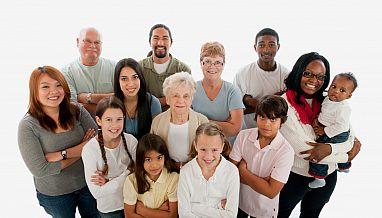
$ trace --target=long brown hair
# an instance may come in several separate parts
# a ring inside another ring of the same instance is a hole
[[[166,143],[160,136],[153,134],[148,133],[141,137],[138,143],[136,154],[135,176],[136,176],[138,191],[139,194],[143,194],[150,189],[150,184],[147,180],[145,176],[147,174],[144,168],[145,154],[150,151],[155,151],[164,156],[164,166],[168,171],[169,173],[174,172],[175,168],[172,163],[169,154]]]
[[[231,145],[230,143],[224,134],[222,129],[219,125],[212,123],[205,123],[203,124],[202,124],[197,128],[195,138],[192,146],[191,147],[190,153],[190,157],[193,158],[197,156],[197,152],[195,148],[195,145],[197,142],[198,137],[202,134],[204,134],[208,136],[212,136],[219,135],[224,145],[221,155],[227,159],[228,159],[231,149]]]
[[[120,109],[124,115],[126,112],[124,105],[118,98],[114,96],[109,96],[111,97],[106,97],[99,101],[96,108],[96,116],[100,119],[101,119],[106,110],[110,108]],[[102,170],[102,173],[105,177],[108,173],[108,165],[107,161],[106,154],[103,137],[102,130],[103,129],[99,128],[98,135],[98,140],[102,158],[104,162],[104,166]],[[123,143],[124,148],[127,153],[129,158],[130,158],[130,163],[128,167],[131,173],[134,168],[134,161],[129,151],[128,150],[126,140],[124,134],[122,130],[121,135],[121,136]]]
[[[58,125],[64,129],[70,129],[74,127],[75,123],[79,116],[79,108],[75,105],[70,102],[70,91],[67,83],[64,77],[60,71],[55,68],[51,66],[43,66],[35,69],[31,74],[29,82],[29,104],[28,113],[39,121],[39,123],[43,128],[53,132],[58,128]],[[62,101],[59,105],[59,115],[58,124],[50,117],[43,111],[43,107],[38,99],[39,85],[39,81],[42,75],[44,74],[55,80],[57,80],[62,87],[65,93],[64,97]]]

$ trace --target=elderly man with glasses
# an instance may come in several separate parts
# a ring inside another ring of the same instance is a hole
[[[80,55],[77,59],[63,68],[62,71],[69,85],[72,100],[80,102],[94,117],[96,104],[104,97],[113,95],[113,90],[115,62],[101,57],[100,56],[102,49],[102,40],[101,35],[95,28],[91,27],[89,28],[85,28],[81,30],[77,39],[77,45]]]

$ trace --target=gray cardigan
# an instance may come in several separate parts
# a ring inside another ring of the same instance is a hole
[[[78,145],[81,141],[86,131],[90,128],[97,129],[97,126],[93,119],[83,106],[79,105],[80,111],[79,120],[77,120],[73,129],[69,131],[61,133],[55,133],[47,130],[40,126],[39,121],[29,114],[26,114],[19,124],[18,131],[18,144],[23,159],[26,165],[33,175],[35,186],[38,192],[51,196],[55,196],[70,193],[80,189],[86,186],[83,163],[81,159],[61,171],[60,167],[61,165],[60,161],[51,163],[46,161],[45,157],[45,153],[58,151]]]

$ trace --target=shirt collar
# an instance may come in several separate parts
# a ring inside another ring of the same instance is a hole
[[[156,180],[158,181],[153,182],[155,181],[151,180],[147,174],[146,174],[145,178],[146,176],[147,181],[150,181],[150,183],[160,183],[162,184],[166,182],[168,176],[168,172],[166,168],[164,167],[162,170],[162,171],[158,179]]]
[[[278,131],[275,137],[268,146],[264,147],[266,148],[275,150],[279,149],[282,143],[281,142],[283,139],[281,134],[280,131]],[[248,135],[248,140],[254,144],[259,150],[261,150],[258,138],[258,129],[256,128],[254,128],[253,131],[252,130],[249,136]]]

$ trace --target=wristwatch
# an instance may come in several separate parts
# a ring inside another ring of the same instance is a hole
[[[91,94],[93,93],[88,93],[86,96],[86,102],[89,104],[93,103],[92,102]]]
[[[66,150],[62,150],[61,153],[61,155],[64,161],[65,160],[67,159],[67,151]]]

